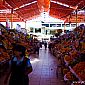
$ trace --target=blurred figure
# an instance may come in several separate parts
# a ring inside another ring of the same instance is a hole
[[[38,41],[36,45],[36,50],[39,55],[39,53],[40,43]]]
[[[50,51],[51,51],[52,43],[50,41],[48,46],[49,50]]]
[[[47,46],[47,42],[46,41],[44,43],[45,49],[46,51]]]
[[[40,42],[40,48],[42,48],[42,42]]]
[[[7,81],[9,77],[10,76],[9,85],[29,85],[29,81],[28,74],[32,72],[32,67],[30,61],[31,60],[25,57],[25,52],[26,48],[23,46],[14,44],[13,47],[13,56],[10,62],[9,61],[10,67],[11,67],[9,72],[6,76],[4,83],[5,84],[7,85]],[[11,76],[9,75],[11,74]]]

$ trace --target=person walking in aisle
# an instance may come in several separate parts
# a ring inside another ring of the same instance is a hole
[[[14,44],[13,46],[13,50],[14,54],[11,61],[10,62],[11,68],[8,74],[5,79],[4,83],[7,84],[7,80],[8,80],[10,74],[11,74],[9,82],[9,85],[29,85],[29,81],[28,74],[32,72],[32,66],[29,59],[25,57],[25,52],[26,48],[25,47],[20,45]]]
[[[36,45],[36,50],[39,55],[39,53],[40,43],[38,41]]]
[[[47,46],[47,42],[46,41],[44,43],[45,49],[46,51]]]

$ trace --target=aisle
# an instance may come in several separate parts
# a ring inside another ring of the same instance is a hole
[[[32,57],[29,58],[31,58],[31,62],[33,67],[33,72],[29,74],[29,82],[30,80],[29,85],[65,85],[62,80],[61,78],[57,78],[56,75],[56,73],[57,61],[55,57],[51,55],[48,49],[46,50],[45,51],[44,47],[41,49],[40,49],[39,53],[40,51],[39,55],[35,54],[37,55],[34,54],[30,56]],[[3,84],[5,76],[4,75],[1,79],[0,77],[0,85],[4,85],[4,82]]]
[[[46,51],[44,48],[44,47],[41,49],[40,49],[39,53],[40,52],[38,57],[38,55],[34,55],[34,53],[31,57],[31,60],[33,68],[33,71],[30,75],[29,73],[30,83],[29,81],[30,84],[28,85],[64,85],[63,81],[62,80],[57,78],[56,75],[56,71],[57,61],[55,57],[51,55],[48,49]]]

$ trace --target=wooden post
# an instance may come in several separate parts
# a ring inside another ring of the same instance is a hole
[[[27,29],[26,20],[25,22],[25,31],[27,35]]]
[[[64,24],[64,31],[65,33],[66,26],[65,21]]]
[[[78,19],[77,12],[77,8],[76,11],[76,28],[77,26],[77,17]]]
[[[11,30],[13,27],[13,9],[11,9]]]
[[[25,22],[25,30],[26,28],[26,20]]]

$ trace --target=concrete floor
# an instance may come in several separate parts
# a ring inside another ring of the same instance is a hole
[[[40,47],[39,54],[40,55],[35,54],[37,55],[34,54],[30,56],[32,57],[29,58],[31,58],[31,62],[33,67],[33,71],[30,75],[29,73],[30,83],[29,85],[64,85],[64,83],[62,79],[62,77],[57,78],[56,75],[57,61],[57,59],[53,56],[52,55],[47,48],[45,51],[44,45],[41,49]]]

